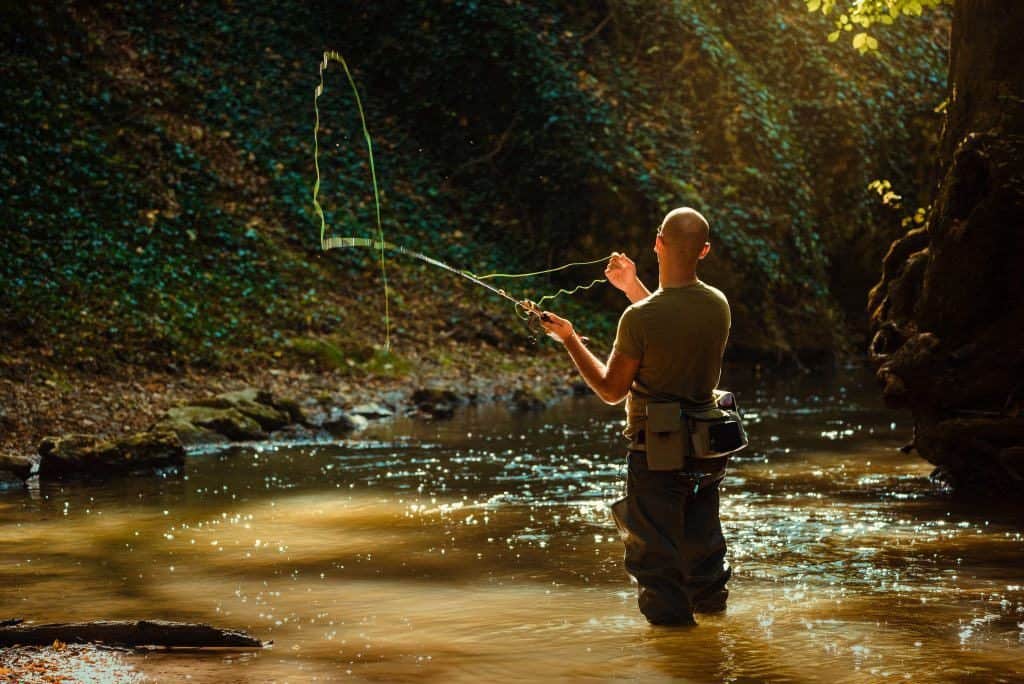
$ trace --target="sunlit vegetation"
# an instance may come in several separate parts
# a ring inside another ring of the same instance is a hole
[[[140,0],[115,11],[80,5],[13,10],[3,34],[14,47],[2,59],[6,96],[0,217],[4,225],[2,326],[15,346],[92,368],[114,363],[235,365],[273,360],[306,364],[309,354],[287,340],[328,335],[340,351],[382,341],[380,280],[370,253],[319,253],[312,207],[312,92],[323,44],[344,51],[363,92],[377,157],[388,237],[476,271],[540,268],[621,249],[633,251],[651,278],[650,232],[667,206],[690,203],[712,216],[718,249],[706,276],[731,294],[737,313],[736,348],[760,352],[832,351],[846,346],[845,318],[856,315],[899,220],[865,190],[871,179],[887,178],[909,198],[921,191],[920,156],[929,146],[944,82],[943,18],[876,27],[881,46],[868,58],[824,39],[836,14],[809,13],[806,3],[637,3],[482,3],[464,0],[415,8],[392,2],[344,4],[319,14],[298,3],[200,3],[179,8]],[[448,277],[408,264],[395,266],[395,337],[400,348],[457,324],[495,329],[489,339],[523,340],[512,313],[482,294],[466,299]],[[373,204],[356,112],[340,77],[325,94],[325,208],[337,234],[371,235]],[[615,294],[588,293],[592,331],[609,333]],[[586,277],[574,274],[523,291],[535,296]]]

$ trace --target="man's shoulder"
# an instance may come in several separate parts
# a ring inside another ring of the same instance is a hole
[[[700,284],[706,289],[709,294],[715,298],[720,300],[728,305],[728,300],[725,294],[719,289],[705,282],[701,281]]]

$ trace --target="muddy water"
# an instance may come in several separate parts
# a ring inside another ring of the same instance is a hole
[[[691,629],[652,628],[638,615],[607,504],[620,496],[624,470],[618,410],[585,398],[568,401],[543,413],[515,414],[494,406],[465,411],[451,421],[427,424],[403,420],[372,428],[359,442],[243,448],[191,458],[184,478],[122,480],[104,485],[81,484],[0,495],[0,613],[40,620],[158,617],[202,621],[242,628],[275,642],[271,649],[247,653],[155,653],[124,656],[139,680],[207,682],[609,680],[728,682],[1020,681],[1024,676],[1024,578],[1022,521],[1013,514],[950,502],[931,493],[928,464],[895,450],[910,437],[907,417],[882,410],[862,373],[793,380],[756,379],[746,370],[727,373],[746,411],[753,447],[734,463],[724,486],[722,515],[735,572],[729,609]]]

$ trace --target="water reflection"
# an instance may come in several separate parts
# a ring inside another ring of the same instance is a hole
[[[810,379],[733,381],[749,417],[752,448],[734,463],[723,490],[723,520],[736,573],[728,613],[701,618],[699,628],[683,631],[649,627],[638,614],[606,503],[620,496],[624,471],[619,440],[619,410],[576,399],[542,414],[515,414],[490,406],[435,425],[402,420],[373,428],[361,442],[244,448],[193,457],[182,478],[44,487],[35,497],[13,492],[0,497],[0,600],[7,613],[37,620],[152,617],[209,621],[244,628],[275,641],[274,649],[246,654],[163,653],[132,657],[140,669],[162,682],[189,675],[192,681],[468,680],[626,678],[654,681],[880,681],[1013,680],[1024,648],[1024,592],[1020,583],[1021,521],[1011,513],[975,510],[932,497],[926,478],[930,466],[895,449],[909,438],[906,420],[878,408],[872,389],[856,390],[862,379],[839,376],[824,387]]]

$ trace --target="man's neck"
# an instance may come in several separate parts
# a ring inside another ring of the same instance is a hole
[[[695,269],[659,268],[659,285],[662,289],[684,287],[692,285],[698,282],[697,274]]]

